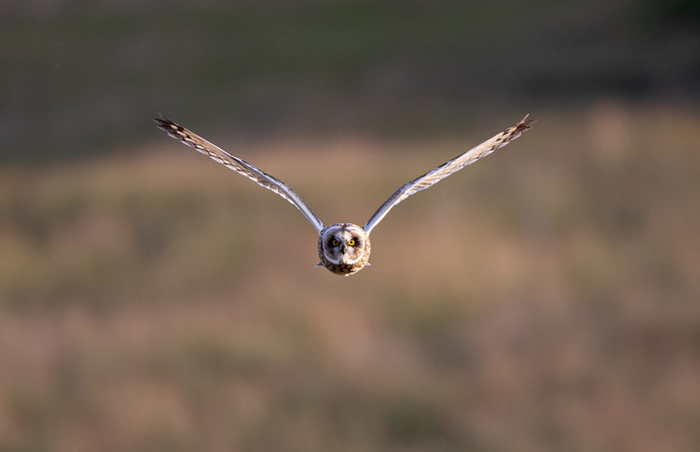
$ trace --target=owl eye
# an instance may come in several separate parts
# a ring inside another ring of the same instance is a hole
[[[355,246],[356,244],[356,243],[355,239],[351,239],[347,242],[349,246]]]
[[[339,240],[335,239],[333,239],[331,243],[334,246],[338,246],[340,244]]]

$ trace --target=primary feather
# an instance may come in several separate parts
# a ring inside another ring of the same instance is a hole
[[[500,148],[517,138],[525,131],[531,128],[531,124],[536,120],[528,119],[528,114],[521,121],[486,141],[401,186],[383,203],[362,228],[369,233],[373,227],[377,225],[391,209],[402,201],[416,193],[429,187]]]
[[[168,135],[176,139],[229,168],[250,179],[265,188],[274,192],[298,208],[302,213],[312,224],[319,233],[324,228],[323,224],[303,200],[285,183],[239,158],[228,153],[217,146],[183,127],[164,117],[154,119],[160,128],[168,133]]]

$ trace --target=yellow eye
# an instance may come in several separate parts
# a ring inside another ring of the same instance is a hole
[[[333,239],[335,240],[332,240],[331,244],[334,246],[338,246],[340,243],[337,239]]]
[[[351,239],[347,242],[349,246],[355,246],[356,242],[354,239]]]

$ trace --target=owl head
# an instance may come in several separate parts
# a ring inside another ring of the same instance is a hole
[[[364,267],[368,262],[370,251],[370,245],[369,236],[365,230],[357,225],[349,223],[338,223],[326,227],[320,232],[319,237],[318,249],[320,261],[320,265],[322,265],[335,274],[347,276],[358,271]]]

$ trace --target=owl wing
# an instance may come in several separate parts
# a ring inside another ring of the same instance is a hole
[[[302,199],[287,185],[278,179],[260,170],[254,166],[226,152],[217,146],[166,118],[154,118],[160,128],[166,132],[172,137],[193,148],[199,152],[208,156],[215,161],[239,173],[255,182],[261,186],[274,192],[295,206],[312,224],[319,233],[324,228],[323,224]]]
[[[517,138],[525,131],[531,128],[531,124],[536,121],[529,119],[527,115],[515,125],[507,129],[484,142],[413,180],[409,181],[394,192],[378,209],[362,228],[368,233],[378,224],[393,207],[412,195],[433,185],[467,166],[481,158],[506,145],[511,141]]]

